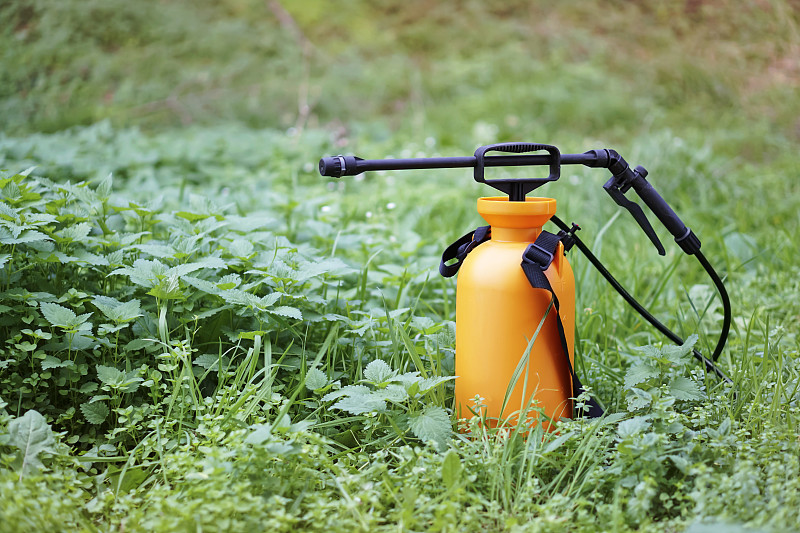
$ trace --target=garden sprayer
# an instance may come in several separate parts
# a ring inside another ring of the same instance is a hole
[[[525,196],[535,189],[559,178],[562,164],[607,168],[613,176],[602,186],[617,204],[629,212],[662,256],[666,252],[640,206],[625,196],[632,189],[674,237],[675,241],[686,254],[695,256],[711,278],[720,295],[724,311],[722,330],[713,354],[708,358],[695,349],[692,354],[710,371],[730,383],[730,378],[715,364],[727,340],[731,317],[730,301],[722,281],[700,250],[700,241],[646,179],[647,171],[641,166],[632,169],[615,150],[599,149],[577,154],[563,154],[553,145],[515,142],[479,146],[473,156],[367,160],[352,156],[323,157],[318,164],[321,175],[339,177],[379,170],[474,168],[474,179],[503,192],[506,196],[479,198],[477,211],[488,224],[464,235],[445,250],[439,270],[447,278],[459,272],[456,296],[455,406],[460,416],[482,415],[490,419],[502,419],[535,402],[547,419],[578,415],[600,416],[603,408],[591,397],[577,413],[573,399],[585,390],[574,370],[575,284],[573,272],[564,254],[576,245],[628,304],[674,343],[683,344],[683,340],[652,315],[625,290],[576,235],[579,225],[567,225],[557,217],[555,199]],[[485,179],[485,167],[547,166],[550,174],[544,178]],[[554,234],[541,229],[550,220],[561,230]],[[483,398],[479,411],[473,408],[476,395]],[[493,151],[514,154],[486,156]]]

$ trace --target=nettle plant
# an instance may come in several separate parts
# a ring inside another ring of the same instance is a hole
[[[691,485],[695,476],[718,457],[715,448],[731,445],[727,438],[731,431],[731,420],[724,417],[717,428],[711,427],[707,419],[699,428],[692,416],[692,410],[707,397],[701,371],[697,369],[691,353],[698,336],[693,334],[683,345],[645,346],[641,348],[642,356],[629,367],[624,379],[628,417],[617,425],[616,450],[607,473],[614,474],[617,484],[608,490],[625,503],[625,510],[634,522],[661,516],[677,516],[692,506],[686,487]]]
[[[444,408],[433,402],[442,385],[456,378],[452,376],[437,377],[421,375],[419,371],[400,373],[381,360],[374,360],[364,367],[363,376],[359,383],[343,386],[338,382],[332,382],[325,373],[315,367],[308,370],[305,386],[314,393],[316,401],[330,411],[340,411],[353,415],[351,421],[359,426],[359,431],[349,430],[338,435],[340,442],[351,444],[384,445],[404,439],[409,432],[424,442],[433,441],[439,449],[444,449],[452,434],[452,420]],[[358,443],[356,434],[362,435],[366,442]]]
[[[340,321],[340,315],[326,313],[329,272],[342,276],[351,271],[340,259],[316,257],[314,249],[298,247],[270,229],[279,225],[267,215],[245,217],[232,214],[202,198],[190,198],[190,210],[165,212],[158,198],[145,205],[112,195],[111,176],[93,187],[85,183],[55,183],[27,172],[0,177],[0,329],[5,342],[0,349],[0,393],[15,414],[34,408],[67,430],[88,424],[81,438],[89,440],[99,431],[133,417],[140,421],[146,416],[129,411],[147,404],[146,414],[166,408],[173,412],[198,411],[203,395],[213,395],[220,380],[237,375],[236,362],[253,352],[255,339],[285,347],[281,363],[267,373],[284,373],[283,388],[299,381],[294,372],[304,365],[303,345],[325,335],[331,323]],[[319,323],[311,332],[303,324]]]

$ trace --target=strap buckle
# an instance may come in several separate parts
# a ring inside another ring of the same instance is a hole
[[[546,271],[550,266],[554,259],[554,254],[543,247],[535,243],[530,243],[523,254],[523,263],[538,265],[542,271]]]
[[[575,235],[577,231],[581,230],[581,227],[577,223],[572,223],[572,227],[568,230],[562,230],[558,232],[557,237],[559,237],[564,249],[565,255],[576,243],[576,237]]]
[[[477,227],[473,234],[472,240],[465,244],[459,246],[457,253],[457,258],[462,261],[474,248],[488,240],[490,233],[490,227],[488,226]]]
[[[442,256],[439,268],[440,274],[444,277],[452,277],[457,273],[463,261],[466,257],[474,248],[490,239],[490,226],[481,226],[463,236],[446,248]],[[448,265],[447,262],[456,259],[455,263]]]

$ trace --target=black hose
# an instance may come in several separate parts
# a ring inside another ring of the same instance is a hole
[[[732,316],[732,311],[729,296],[725,287],[719,276],[702,253],[698,250],[695,254],[698,260],[704,268],[711,278],[720,295],[721,300],[723,307],[723,324],[719,339],[711,358],[715,363],[723,350],[726,343],[729,332]]]
[[[730,384],[733,384],[733,380],[715,364],[727,341],[731,319],[731,307],[728,294],[719,276],[699,250],[695,254],[703,267],[712,279],[722,299],[724,316],[723,321],[723,327],[718,342],[711,359],[706,358],[695,348],[692,352],[694,357],[705,365],[706,369]],[[656,318],[639,303],[614,277],[584,243],[575,234],[571,233],[574,243],[606,280],[623,298],[635,310],[654,327],[673,342],[677,344],[683,344],[684,340]],[[550,220],[563,231],[570,232],[571,228],[554,215]]]

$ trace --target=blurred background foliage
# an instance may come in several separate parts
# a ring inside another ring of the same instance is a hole
[[[440,146],[461,145],[465,131],[487,142],[527,138],[551,140],[567,134],[608,142],[626,140],[665,127],[684,132],[725,131],[725,146],[755,160],[800,138],[800,0],[726,0],[566,2],[515,0],[486,2],[477,0],[351,0],[333,3],[323,0],[136,0],[12,0],[0,3],[0,127],[8,135],[55,131],[108,119],[117,127],[137,126],[147,130],[233,121],[257,128],[301,129],[320,126],[334,130],[342,145],[362,135],[373,141],[403,134],[415,139],[436,138]]]

